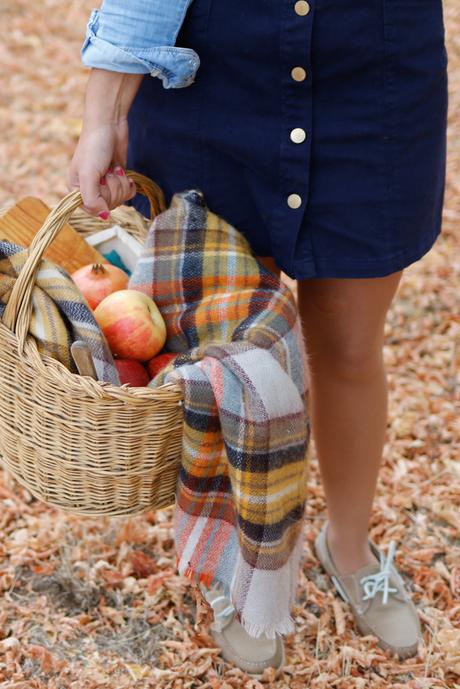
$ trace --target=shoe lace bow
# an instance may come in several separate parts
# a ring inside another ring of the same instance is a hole
[[[211,603],[214,613],[214,620],[219,623],[221,623],[227,619],[234,611],[235,609],[233,605],[228,599],[225,595],[222,594],[213,600]],[[228,605],[224,608],[220,610],[216,610],[216,604],[222,601],[226,602]]]
[[[391,568],[395,552],[396,542],[392,540],[389,545],[386,559],[382,551],[379,552],[380,562],[380,568],[378,572],[361,578],[359,582],[363,585],[364,593],[363,600],[374,598],[378,591],[383,591],[382,600],[383,604],[387,604],[389,593],[397,593],[399,589],[390,587],[390,582]]]
[[[211,588],[204,585],[205,584],[200,584],[201,589],[212,608],[213,609],[214,623],[217,629],[221,629],[230,616],[234,613],[235,609],[232,603],[229,599],[223,592],[222,588],[218,586],[215,586]],[[225,607],[222,607],[222,603],[226,603]]]

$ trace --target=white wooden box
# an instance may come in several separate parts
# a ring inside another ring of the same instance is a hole
[[[113,250],[117,252],[121,259],[128,269],[132,272],[143,249],[143,245],[120,226],[115,225],[107,229],[102,230],[86,237],[86,241],[92,246],[98,250],[101,254],[105,254]]]

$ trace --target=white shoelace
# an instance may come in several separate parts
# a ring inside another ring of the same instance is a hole
[[[213,608],[214,613],[214,617],[216,621],[222,621],[234,612],[234,607],[232,603],[229,603],[223,610],[216,611],[216,604],[222,600],[228,603],[228,598],[222,594],[212,601],[211,604]]]
[[[204,594],[206,599],[212,607],[214,615],[214,622],[220,629],[224,623],[235,610],[233,605],[226,595],[219,592],[222,590],[218,587],[212,589],[202,584],[200,584],[201,589]],[[220,610],[217,609],[222,601],[228,604]],[[221,594],[215,597],[212,595],[216,592]]]
[[[364,577],[360,579],[360,583],[363,585],[364,593],[363,600],[367,600],[374,597],[378,591],[383,591],[382,603],[386,604],[388,600],[388,594],[392,592],[397,593],[398,589],[389,587],[389,582],[391,573],[390,568],[392,564],[395,552],[396,545],[395,541],[390,541],[386,558],[380,550],[380,568],[379,572]]]

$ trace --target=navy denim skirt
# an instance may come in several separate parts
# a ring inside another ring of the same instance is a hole
[[[225,218],[246,236],[256,256],[272,256],[280,268],[292,278],[333,277],[351,278],[383,276],[403,268],[422,257],[430,249],[440,232],[445,180],[447,111],[447,67],[442,0],[231,0],[193,0],[175,44],[195,49],[202,60],[194,83],[182,89],[164,89],[159,79],[145,76],[129,115],[130,141],[127,166],[152,178],[163,188],[168,203],[173,193],[189,188],[201,189],[211,210]],[[145,214],[149,211],[145,200],[138,195],[132,204]]]

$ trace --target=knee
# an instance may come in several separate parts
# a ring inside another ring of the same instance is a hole
[[[332,342],[323,342],[321,346],[310,353],[310,366],[313,377],[316,370],[321,377],[327,373],[337,379],[346,382],[364,383],[382,375],[383,368],[382,345],[367,341],[350,338],[339,339]]]

